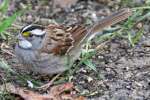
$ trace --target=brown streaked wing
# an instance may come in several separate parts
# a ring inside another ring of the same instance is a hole
[[[74,45],[84,37],[86,33],[87,33],[85,28],[84,27],[80,25],[81,26],[74,26],[67,28],[64,27],[60,25],[52,25],[54,24],[50,25],[46,28],[47,35],[46,33],[44,40],[43,41],[43,46],[41,50],[40,48],[40,51],[48,53],[54,53],[56,55],[63,55],[67,53],[73,46],[74,48]]]

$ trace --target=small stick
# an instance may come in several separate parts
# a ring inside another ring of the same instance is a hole
[[[56,75],[51,81],[46,84],[43,85],[39,87],[36,87],[37,89],[42,90],[47,90],[54,82],[62,73],[60,73]]]

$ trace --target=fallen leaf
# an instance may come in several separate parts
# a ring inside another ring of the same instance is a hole
[[[73,87],[73,83],[64,83],[66,84],[56,85],[58,86],[53,86],[50,91],[50,93],[52,93],[56,95],[68,90],[71,90]]]
[[[17,94],[18,95],[25,100],[87,100],[84,97],[80,96],[79,97],[74,94],[71,94],[71,92],[68,93],[70,94],[64,94],[65,91],[71,91],[72,90],[74,86],[73,83],[67,83],[59,85],[58,85],[51,87],[51,88],[48,94],[40,94],[36,92],[29,90],[28,90],[24,88],[19,87],[15,87],[13,84],[9,83],[6,84],[1,86],[0,87],[0,91],[2,91],[6,90],[11,93],[13,94]]]
[[[29,90],[26,90],[22,88],[16,87],[12,84],[10,83],[8,83],[0,87],[0,90],[3,90],[1,91],[6,90],[9,92],[13,94],[17,94],[18,95],[25,100],[53,100],[53,96],[49,95],[42,95]]]
[[[63,84],[51,87],[49,94],[52,94],[56,100],[63,100],[62,97],[64,97],[60,94],[63,93],[65,91],[70,90],[74,87],[73,84],[74,83],[67,83]],[[70,98],[70,100],[71,100],[71,99]]]

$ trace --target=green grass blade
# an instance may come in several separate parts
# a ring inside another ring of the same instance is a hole
[[[88,59],[83,62],[83,63],[93,70],[96,71],[96,67],[92,62],[92,61]]]
[[[0,12],[5,13],[8,9],[9,4],[9,0],[3,0],[0,6]]]
[[[14,14],[6,19],[0,23],[0,33],[4,32],[9,26],[11,26],[12,23],[16,20],[17,16],[18,16],[22,13],[18,12]]]
[[[150,17],[150,12],[148,12],[148,13],[140,17],[140,18],[136,21],[139,22],[149,17]]]
[[[132,46],[133,48],[135,46],[133,40],[132,41],[132,36],[130,32],[126,32],[128,33],[128,39]]]
[[[143,34],[143,29],[141,29],[141,30],[137,32],[137,33],[132,39],[133,43],[136,44],[141,38]]]
[[[140,10],[135,12],[134,13],[131,17],[130,16],[126,22],[125,22],[123,27],[128,30],[133,28],[133,27],[135,23],[134,23],[136,19],[137,21],[137,17],[142,14],[142,11]]]
[[[9,66],[5,60],[1,59],[0,60],[0,68],[1,68],[9,72],[15,73],[13,69]]]

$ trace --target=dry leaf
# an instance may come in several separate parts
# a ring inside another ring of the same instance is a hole
[[[51,89],[49,93],[51,93],[55,95],[60,94],[65,91],[70,90],[74,87],[73,84],[74,83],[66,83],[64,84],[63,84],[51,87]]]
[[[16,87],[12,84],[10,83],[8,83],[6,84],[2,86],[1,86],[0,90],[4,90],[5,89],[9,92],[13,94],[17,94],[18,95],[25,100],[53,100],[53,96],[49,95],[42,95],[29,90],[26,90],[22,88]]]
[[[73,87],[74,87],[73,84],[74,83],[67,83],[59,85],[58,85],[51,87],[51,89],[48,94],[42,95],[44,94],[39,94],[39,93],[24,89],[25,88],[15,87],[13,84],[9,83],[7,84],[6,84],[2,86],[0,86],[0,91],[4,90],[5,89],[9,92],[13,94],[17,94],[18,95],[25,100],[87,100],[84,97],[80,96],[81,97],[76,97],[74,94],[73,96],[70,91],[70,93],[70,94],[63,94],[63,92],[68,90],[71,91]]]

